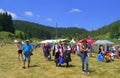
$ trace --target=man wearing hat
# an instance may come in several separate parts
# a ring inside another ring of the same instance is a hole
[[[26,40],[26,42],[23,46],[23,52],[24,50],[23,55],[23,66],[24,70],[25,68],[26,57],[28,60],[28,68],[30,65],[30,56],[33,49],[33,47],[29,42],[29,40]]]
[[[81,57],[82,65],[82,73],[87,72],[85,73],[89,74],[88,67],[88,54],[87,56],[88,50],[88,45],[86,40],[84,39],[83,38],[82,43],[80,46]],[[86,64],[86,71],[84,71],[84,61]]]

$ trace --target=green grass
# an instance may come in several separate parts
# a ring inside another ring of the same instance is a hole
[[[0,31],[0,36],[7,38],[9,35],[13,36],[15,35],[9,32],[4,31]]]
[[[81,62],[80,58],[76,55],[72,55],[72,58],[71,67],[65,68],[66,64],[62,65],[62,67],[56,67],[54,61],[47,61],[44,59],[42,49],[37,49],[34,51],[34,55],[31,58],[31,66],[30,68],[22,69],[22,62],[17,60],[17,48],[15,44],[9,44],[1,48],[0,46],[0,78],[120,78],[120,64],[119,59],[114,59],[116,60],[110,63],[100,62],[99,63],[96,59],[96,57],[90,57],[89,60],[89,67],[90,71],[91,71],[89,75],[81,73]],[[96,54],[93,55],[97,56]]]

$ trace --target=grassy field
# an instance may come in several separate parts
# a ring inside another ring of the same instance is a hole
[[[35,50],[34,53],[34,54],[31,59],[31,66],[30,68],[22,69],[22,62],[17,60],[17,48],[15,44],[9,44],[1,48],[0,46],[0,78],[120,78],[120,60],[118,59],[114,59],[116,60],[110,63],[100,62],[99,63],[96,59],[97,54],[93,54],[96,56],[94,57],[90,57],[89,60],[89,66],[90,74],[82,74],[81,71],[81,62],[80,58],[76,55],[72,55],[72,62],[70,63],[70,67],[66,67],[66,64],[62,65],[62,67],[56,67],[54,61],[47,61],[44,59],[42,50],[40,48]]]

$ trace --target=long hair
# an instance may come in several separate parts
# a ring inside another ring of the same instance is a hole
[[[104,46],[102,45],[100,45],[99,48],[98,54],[102,51],[101,48],[102,46],[104,51]]]

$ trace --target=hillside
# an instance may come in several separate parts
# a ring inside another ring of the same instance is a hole
[[[22,31],[27,34],[30,38],[34,37],[42,39],[47,39],[56,38],[56,28],[48,26],[43,25],[30,22],[18,20],[14,20],[13,23],[13,27],[14,25],[15,30],[19,30]],[[75,38],[82,38],[87,36],[88,31],[84,29],[74,28],[76,27],[72,27],[70,28],[59,28],[57,29],[58,33],[58,37],[61,38],[70,38],[68,39]]]
[[[100,38],[100,39],[103,38],[101,39],[110,38],[117,38],[117,40],[120,36],[120,20],[116,21],[108,25],[102,27],[96,30],[91,31],[90,34],[92,37],[99,39]],[[99,35],[100,37],[98,37]],[[106,37],[105,38],[105,36],[106,36]]]
[[[1,31],[0,34],[0,43],[3,42],[11,42],[12,40],[13,38],[14,40],[14,34],[9,32],[3,31]]]
[[[98,39],[102,39],[117,38],[117,40],[120,36],[120,20],[117,21],[112,23],[108,25],[102,27],[96,30],[91,31],[87,31],[87,30],[81,28],[80,30],[80,28],[72,27],[68,28],[70,27],[66,28],[57,28],[58,33],[58,37],[61,38],[66,38],[70,39],[73,38],[80,39],[88,36],[89,34],[91,38]],[[15,20],[14,22],[13,20],[13,25],[15,29],[15,30],[19,30],[27,34],[27,36],[31,38],[33,37],[43,39],[47,39],[56,38],[56,28],[50,26],[46,26],[44,25],[38,24],[31,22],[23,21],[19,20]]]

